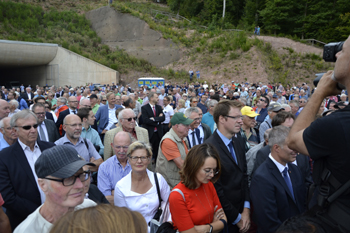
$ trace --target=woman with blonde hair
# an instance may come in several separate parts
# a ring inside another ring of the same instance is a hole
[[[217,150],[210,144],[204,143],[193,147],[192,147],[185,159],[182,169],[180,172],[181,182],[175,186],[169,197],[169,205],[175,229],[182,233],[215,232],[221,232],[227,223],[227,219],[222,207],[215,189],[213,183],[217,181],[221,173],[221,168],[219,156]]]
[[[131,144],[128,149],[127,154],[129,163],[132,169],[130,173],[117,182],[114,192],[114,205],[121,207],[126,207],[134,211],[139,211],[145,219],[148,224],[157,212],[160,204],[163,210],[170,194],[170,188],[163,176],[158,173],[154,173],[148,170],[147,167],[151,161],[152,153],[151,147],[144,143],[138,141]],[[156,182],[158,181],[159,187],[159,194],[163,202],[159,203],[159,200]]]
[[[117,207],[107,204],[101,204],[99,205],[82,209],[68,213],[55,223],[50,232],[51,233],[96,233],[100,232],[107,233],[147,233],[147,225],[144,219],[140,213],[124,208]]]
[[[183,99],[179,99],[177,109],[176,107],[175,112],[179,112],[184,113],[186,109],[185,106],[185,100]]]

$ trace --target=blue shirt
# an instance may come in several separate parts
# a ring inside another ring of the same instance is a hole
[[[226,146],[229,152],[230,150],[229,146],[228,146],[231,141],[232,143],[232,139],[233,138],[229,139],[222,134],[219,130],[218,128],[217,131],[216,131],[223,142]],[[241,214],[239,213],[238,217],[236,219],[232,224],[235,225],[241,220]],[[249,208],[250,210],[250,203],[249,201],[245,201],[244,204],[244,208]],[[238,160],[237,161],[238,163]]]
[[[9,147],[10,146],[3,137],[0,139],[0,151],[4,149],[5,148]]]
[[[115,155],[108,159],[99,166],[98,179],[97,183],[98,185],[99,190],[106,196],[112,195],[111,194],[112,190],[114,190],[117,183],[120,180],[127,175],[131,171],[131,167],[128,161],[124,169],[123,167]]]
[[[93,145],[98,146],[100,147],[99,154],[102,155],[104,154],[104,145],[103,145],[100,137],[97,131],[89,126],[90,127],[86,130],[83,126],[82,128],[81,137],[84,138],[89,139]]]
[[[204,114],[202,118],[202,121],[203,123],[208,125],[211,129],[212,133],[214,132],[214,127],[215,121],[214,123],[213,115],[212,115],[208,112]],[[198,107],[198,104],[197,105]]]

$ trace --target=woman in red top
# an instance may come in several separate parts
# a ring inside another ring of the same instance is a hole
[[[173,222],[176,229],[183,233],[214,232],[219,232],[224,228],[224,224],[222,220],[227,221],[227,219],[221,205],[213,184],[219,177],[221,168],[218,153],[212,145],[204,143],[193,147],[189,152],[184,162],[183,168],[180,172],[181,178],[181,182],[175,186],[169,197],[169,204]]]

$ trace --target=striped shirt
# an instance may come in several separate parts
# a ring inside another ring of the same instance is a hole
[[[124,169],[123,167],[115,155],[114,155],[101,164],[99,168],[98,175],[98,182],[97,182],[99,190],[106,196],[112,195],[111,194],[112,190],[114,190],[116,183],[124,177],[131,171],[131,167],[128,161],[127,162],[127,163]]]

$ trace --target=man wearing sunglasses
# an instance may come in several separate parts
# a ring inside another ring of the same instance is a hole
[[[95,166],[95,164],[84,161],[73,147],[64,145],[60,145],[44,151],[35,163],[35,171],[37,175],[40,188],[45,194],[46,198],[44,203],[39,207],[24,221],[15,229],[14,233],[35,232],[45,233],[49,231],[53,224],[68,212],[97,205],[96,203],[90,200],[85,198],[86,191],[85,186],[86,182],[89,182],[90,175],[90,171],[83,171],[83,165]]]
[[[113,149],[111,144],[112,144],[114,137],[118,132],[124,131],[130,133],[135,140],[141,141],[149,144],[149,140],[148,131],[142,127],[136,126],[136,116],[133,110],[131,109],[123,109],[118,115],[119,123],[120,123],[118,127],[108,131],[107,132],[105,136],[104,143],[104,159],[105,161],[113,155]]]
[[[38,134],[37,130],[38,124],[38,120],[36,116],[32,111],[26,109],[17,113],[11,117],[10,126],[13,127],[18,135],[18,140],[12,145],[4,149],[0,152],[0,192],[2,195],[5,202],[4,206],[7,210],[7,213],[13,230],[19,224],[40,205],[45,201],[45,196],[39,187],[34,168],[34,164],[44,150],[54,146],[54,143],[49,142],[37,141]]]

